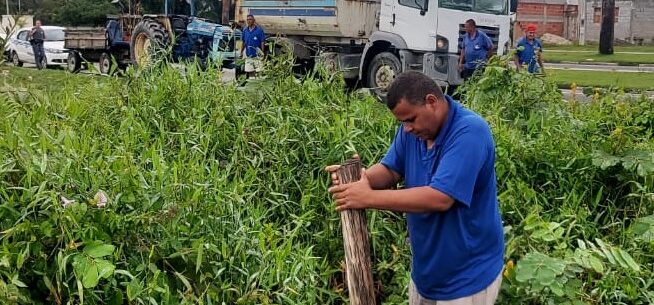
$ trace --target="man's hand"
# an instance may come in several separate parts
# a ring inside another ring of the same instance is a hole
[[[464,68],[464,64],[460,62],[458,66],[459,72],[462,72]]]
[[[336,201],[336,210],[341,211],[349,209],[364,209],[368,207],[373,190],[371,187],[365,170],[362,169],[360,180],[352,183],[345,184],[341,184],[334,170],[332,173],[332,186],[328,190]],[[336,168],[334,166],[325,168],[328,170]]]

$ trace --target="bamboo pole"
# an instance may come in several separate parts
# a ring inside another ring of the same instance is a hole
[[[340,213],[345,254],[347,286],[348,286],[350,305],[371,305],[375,304],[375,299],[370,257],[370,250],[366,217],[365,210],[345,210]],[[338,178],[341,184],[354,182],[360,180],[361,174],[361,163],[360,159],[356,157],[348,160],[340,166],[337,172]]]

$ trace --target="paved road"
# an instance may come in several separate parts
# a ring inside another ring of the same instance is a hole
[[[594,71],[601,71],[624,72],[654,72],[654,66],[628,66],[608,65],[582,64],[560,63],[547,63],[546,61],[545,66],[546,69],[566,69],[571,70]]]
[[[597,54],[597,51],[581,50],[561,50],[547,49],[547,52],[560,53],[582,53]],[[645,55],[650,55],[654,56],[654,52],[646,52],[626,51],[623,51],[619,52],[614,52],[614,54],[626,54]]]

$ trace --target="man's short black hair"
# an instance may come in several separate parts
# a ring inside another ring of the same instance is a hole
[[[425,97],[429,94],[434,94],[438,99],[443,99],[443,94],[439,85],[434,81],[423,73],[412,71],[408,71],[397,76],[388,88],[387,99],[387,107],[392,111],[402,99],[409,103],[416,105],[423,105],[425,102]]]
[[[465,23],[469,24],[475,27],[476,27],[476,24],[475,20],[471,19],[467,19]]]
[[[246,18],[251,17],[254,19],[254,16],[252,14],[248,14],[246,17]]]

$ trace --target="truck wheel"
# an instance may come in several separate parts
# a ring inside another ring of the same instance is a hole
[[[111,73],[112,65],[112,61],[111,57],[108,53],[104,52],[103,52],[100,57],[99,62],[100,72],[103,74],[109,75]]]
[[[388,87],[399,73],[401,73],[401,63],[397,56],[390,52],[382,52],[373,57],[373,58],[368,66],[367,81],[367,85],[372,91],[381,101],[385,102]]]
[[[163,25],[154,20],[148,19],[144,19],[137,24],[133,31],[130,46],[130,54],[132,62],[136,65],[145,65],[158,55],[163,52],[170,41],[168,33]]]
[[[81,68],[80,57],[78,53],[74,51],[70,51],[68,55],[67,62],[67,70],[72,73],[76,73],[80,71]]]
[[[23,66],[23,64],[20,60],[16,52],[14,52],[16,51],[12,52],[12,62],[14,66],[21,67]]]

